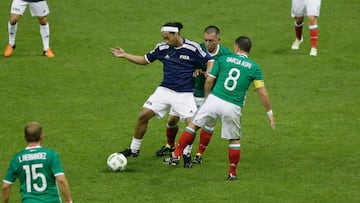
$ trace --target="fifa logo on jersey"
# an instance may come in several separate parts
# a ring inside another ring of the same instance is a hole
[[[187,55],[181,55],[180,54],[179,59],[187,60],[190,60],[190,57]]]

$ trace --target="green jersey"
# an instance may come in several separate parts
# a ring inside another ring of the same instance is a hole
[[[258,80],[263,81],[262,71],[258,65],[253,61],[244,55],[233,54],[228,56],[224,56],[217,60],[216,60],[214,65],[209,75],[216,78],[216,82],[213,88],[211,93],[216,96],[224,100],[234,104],[243,108],[247,91],[250,85],[254,80]]]
[[[18,177],[20,184],[20,192],[23,203],[36,203],[40,202],[47,203],[60,203],[61,200],[56,182],[55,176],[64,174],[60,159],[56,151],[39,146],[34,147],[28,147],[15,155],[12,159],[6,175],[3,181],[12,185]]]
[[[194,96],[203,98],[204,96],[204,87],[205,79],[206,79],[204,74],[201,74],[194,78]],[[213,58],[215,61],[222,56],[227,55],[233,54],[229,49],[219,44],[217,50],[218,51],[214,54],[209,53]],[[202,64],[198,64],[197,68],[201,68],[203,70],[201,71],[206,71],[207,67],[206,63],[200,63]],[[206,51],[207,51],[205,44],[206,43],[201,43],[200,45],[203,50]]]

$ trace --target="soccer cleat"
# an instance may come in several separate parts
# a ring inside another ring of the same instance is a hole
[[[236,180],[237,180],[237,176],[230,173],[227,178],[227,180],[231,181]]]
[[[315,48],[311,48],[310,53],[309,55],[312,56],[317,56],[317,49]]]
[[[165,158],[163,161],[164,164],[171,165],[178,165],[180,160],[180,158],[170,157],[169,158]]]
[[[49,58],[51,58],[55,57],[55,56],[52,50],[51,49],[51,48],[46,49],[48,50],[43,51],[43,55]]]
[[[194,158],[193,163],[196,164],[202,164],[202,161],[203,159],[201,154],[196,154],[196,156]]]
[[[13,46],[9,44],[6,46],[6,48],[4,52],[4,56],[7,57],[11,56],[13,51],[16,47],[16,45],[13,45]]]
[[[184,168],[192,168],[191,154],[187,154],[185,155],[184,153],[183,157],[184,163]]]
[[[291,47],[291,49],[296,50],[298,50],[300,46],[300,45],[303,41],[303,37],[302,36],[300,40],[299,41],[296,37],[296,39],[293,43]]]
[[[124,155],[125,157],[129,157],[130,156],[135,157],[139,156],[140,152],[138,149],[136,152],[131,152],[133,151],[129,148],[125,149],[125,150],[118,152]]]
[[[163,146],[157,151],[156,152],[156,156],[160,156],[171,155],[171,154],[175,149],[175,147],[172,147],[168,145],[164,146]]]

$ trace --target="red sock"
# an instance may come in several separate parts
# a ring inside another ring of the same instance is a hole
[[[175,139],[178,131],[178,127],[177,125],[175,126],[170,126],[172,127],[167,126],[166,131],[167,140],[167,144],[171,146],[172,147],[176,146],[175,145]]]
[[[316,25],[316,28],[310,29],[310,38],[311,46],[312,48],[316,48],[317,47],[318,35],[318,29]]]
[[[193,143],[195,137],[195,133],[197,133],[193,131],[189,131],[187,127],[182,133],[180,137],[177,145],[173,154],[173,157],[180,157],[183,153],[184,148],[188,145]]]
[[[236,172],[237,166],[240,160],[240,156],[241,152],[240,148],[240,144],[231,144],[229,145],[228,154],[230,165],[229,170],[229,174],[236,175]]]
[[[301,40],[302,37],[303,23],[299,24],[295,23],[295,27],[294,25],[296,37],[298,40]]]
[[[213,134],[213,132],[209,132],[203,129],[202,129],[200,133],[200,141],[197,152],[199,154],[203,154],[210,141]]]

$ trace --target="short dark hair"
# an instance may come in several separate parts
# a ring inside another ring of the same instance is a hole
[[[238,47],[243,51],[250,53],[251,47],[252,47],[252,43],[249,37],[243,36],[239,36],[241,37],[236,38],[235,42]]]
[[[36,142],[40,141],[42,133],[42,128],[40,124],[41,123],[35,122],[31,122],[27,124],[24,129],[25,139],[28,142]]]
[[[218,37],[220,33],[220,29],[216,26],[212,25],[208,26],[204,29],[204,31],[205,33],[210,34],[215,32]]]
[[[169,22],[167,23],[166,23],[162,26],[166,26],[177,27],[178,29],[180,34],[180,30],[184,27],[183,26],[181,22]],[[172,33],[174,32],[169,32]]]

